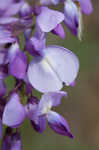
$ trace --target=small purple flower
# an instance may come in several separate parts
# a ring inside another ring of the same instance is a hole
[[[79,67],[79,62],[76,56],[70,51],[62,47],[56,46],[49,46],[43,50],[44,52],[44,56],[42,57],[35,57],[29,65],[28,71],[27,73],[28,79],[31,85],[35,88],[41,92],[45,93],[46,92],[54,91],[58,91],[63,87],[63,83],[64,83],[68,86],[75,80],[78,73]]]
[[[20,9],[19,14],[21,17],[31,16],[32,12],[32,7],[26,2],[24,2],[24,3]]]
[[[11,139],[11,149],[9,150],[22,150],[21,136],[19,132],[16,132],[12,134]]]
[[[18,94],[17,93],[13,93],[10,98],[4,109],[2,120],[3,124],[4,124],[10,127],[15,128],[19,126],[20,126],[20,125],[23,121],[26,115],[25,112],[24,107],[20,102],[20,98]]]
[[[13,133],[11,128],[7,128],[5,134],[3,138],[2,146],[1,150],[22,150],[21,137],[19,132],[17,132]]]
[[[73,136],[70,132],[70,130],[67,122],[62,116],[57,113],[53,111],[51,111],[51,108],[54,106],[58,106],[60,103],[62,97],[67,95],[67,93],[62,91],[58,92],[52,92],[46,93],[43,95],[42,96],[40,101],[38,105],[38,112],[39,116],[43,116],[45,115],[49,125],[56,133],[67,136],[71,138],[73,138]]]
[[[56,28],[52,30],[52,33],[59,36],[63,39],[65,39],[65,32],[63,26],[60,24],[58,24]]]
[[[8,43],[12,43],[16,41],[16,39],[13,35],[11,31],[6,28],[2,26],[0,26],[0,45],[3,45]]]
[[[26,41],[26,49],[31,55],[35,56],[39,55],[37,56],[42,56],[43,54],[43,49],[45,48],[46,44],[46,34],[47,33],[43,32],[42,31],[36,23],[36,30],[34,34],[34,36],[33,36],[29,39]]]
[[[8,63],[8,52],[6,48],[5,50],[5,48],[1,46],[0,49],[0,65],[4,65]]]
[[[46,39],[38,39],[38,38],[34,36],[35,37],[31,37],[30,40],[29,39],[26,43],[26,49],[30,54],[34,56],[41,55],[42,55],[43,52],[42,52],[45,47],[45,45]]]
[[[65,17],[64,21],[67,26],[75,36],[76,35],[78,34],[79,22],[80,17],[79,19],[80,16],[79,15],[79,11],[75,3],[71,0],[67,0],[64,4],[64,13]]]
[[[93,9],[92,5],[91,0],[79,0],[80,2],[81,9],[82,13],[86,14],[87,15],[91,14],[93,10]]]
[[[25,108],[26,114],[28,118],[31,122],[32,126],[36,131],[41,133],[45,130],[46,126],[46,120],[45,116],[39,116],[38,113],[38,104],[39,102],[37,98],[33,97],[31,98],[30,98],[28,102],[25,106]]]
[[[10,128],[6,128],[5,134],[2,141],[1,150],[11,150],[11,139],[12,129]]]
[[[50,32],[52,30],[59,24],[64,20],[64,14],[58,11],[53,10],[48,8],[49,7],[41,7],[41,12],[37,17],[37,18],[36,22],[43,32]]]
[[[23,79],[26,73],[27,65],[27,58],[25,54],[20,50],[18,45],[19,44],[15,43],[9,48],[8,56],[9,60],[9,72],[14,76],[20,79]]]
[[[18,2],[15,0],[1,0],[0,3],[1,1],[0,6],[0,16],[3,17],[9,17],[17,14],[22,6],[24,1],[23,0],[19,0]]]

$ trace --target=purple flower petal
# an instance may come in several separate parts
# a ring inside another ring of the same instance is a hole
[[[11,48],[10,47],[8,55],[9,59],[9,63],[10,61],[9,66],[9,70],[12,75],[20,79],[23,79],[26,73],[27,65],[27,58],[25,54],[21,51],[20,51],[18,46],[20,46],[16,43],[14,44],[13,44]]]
[[[15,17],[2,17],[4,18],[0,18],[0,25],[4,25],[9,24],[12,26],[13,26],[20,21],[19,20],[19,19]]]
[[[25,39],[26,41],[30,39],[32,29],[31,31],[31,28],[27,28],[29,29],[25,29],[24,34]]]
[[[73,138],[73,135],[71,133],[67,122],[62,116],[55,112],[51,111],[50,110],[47,116],[48,120],[48,122],[49,126],[57,133],[62,135],[67,136],[70,138]]]
[[[57,91],[61,89],[62,87],[62,83],[57,76],[50,66],[46,61],[46,60],[40,57],[36,58],[35,57],[29,65],[28,72],[27,76],[28,74],[28,79],[31,85],[38,90],[45,93],[46,92],[53,91]]]
[[[3,65],[8,63],[8,59],[7,56],[8,58],[8,53],[6,49],[2,48],[0,48],[0,65]]]
[[[2,144],[1,149],[4,150],[11,150],[11,143],[12,139],[11,138],[12,130],[10,128],[6,128],[6,131],[2,141]]]
[[[58,91],[62,88],[62,84],[63,82],[68,86],[74,81],[78,73],[79,65],[79,63],[77,57],[70,51],[62,47],[56,46],[51,46],[44,49],[45,55],[43,58],[39,57],[34,58],[30,64],[28,70],[28,77],[29,81],[33,87],[40,91],[45,93],[46,92],[53,92]]]
[[[52,106],[57,106],[61,103],[61,99],[62,97],[67,95],[67,93],[63,91],[59,91],[57,92],[51,92],[43,94],[40,100],[39,104],[38,108],[39,106],[38,110],[39,108],[39,113],[42,114],[46,114],[46,112],[50,109],[51,109]]]
[[[45,129],[46,127],[46,116],[45,115],[43,116],[38,116],[38,119],[36,120],[31,120],[32,127],[38,132],[42,133]]]
[[[45,43],[46,39],[41,40],[35,37],[33,37],[27,42],[26,43],[26,50],[28,50],[30,54],[34,56],[37,55],[42,55],[43,52],[42,51],[45,47]]]
[[[0,80],[0,97],[7,95],[6,94],[6,90],[7,92],[6,87],[6,86],[3,80],[1,78]]]
[[[65,37],[65,32],[61,24],[58,24],[56,28],[52,30],[52,33],[57,35],[61,37],[63,40]]]
[[[79,18],[79,14],[78,9],[75,3],[70,0],[71,1],[67,0],[64,4],[64,13],[65,17],[64,21],[67,26],[75,36],[76,35],[78,34]]]
[[[41,11],[40,15],[37,16],[37,23],[43,32],[50,32],[52,30],[60,23],[64,20],[64,16],[61,12],[49,9],[50,8],[45,7],[41,7]]]
[[[51,5],[51,4],[55,5],[59,4],[60,0],[40,0],[40,4],[43,5]]]
[[[31,120],[37,120],[38,118],[38,100],[35,98],[33,96],[25,106],[25,108],[26,114],[30,121]]]
[[[93,10],[93,9],[92,5],[91,0],[80,0],[80,4],[82,12],[87,15],[91,14]]]
[[[21,8],[19,12],[19,14],[21,17],[25,17],[31,15],[32,13],[32,6],[31,8],[27,2],[24,2],[24,3]]]
[[[0,118],[0,138],[2,138],[2,120]]]
[[[18,127],[23,121],[25,117],[25,112],[24,108],[20,102],[20,99],[18,95],[19,94],[13,93],[10,98],[10,99],[6,105],[4,109],[3,115],[2,119],[3,123],[4,124],[11,127]]]
[[[68,86],[69,85],[74,81],[77,76],[79,68],[79,63],[78,59],[75,55],[74,53],[73,53],[69,50],[65,48],[57,46],[50,46],[46,48],[45,51],[45,56],[48,62],[49,62],[53,69],[56,73],[58,77],[63,82]]]
[[[40,102],[34,97],[31,99],[30,100],[26,105],[25,108],[26,114],[29,119],[31,122],[32,126],[36,131],[41,133],[45,130],[46,126],[46,118],[43,114],[43,116],[39,116],[38,106],[38,102]]]
[[[5,28],[1,26],[0,27],[0,45],[2,45],[8,43],[12,43],[16,41],[16,38],[14,37],[13,36],[11,32],[12,31],[10,31]]]
[[[22,148],[21,137],[19,133],[13,133],[11,137],[11,149],[9,150],[22,150]]]
[[[19,0],[19,2],[17,2],[14,0],[6,0],[8,1],[4,0],[1,0],[0,8],[1,12],[1,15],[6,16],[10,16],[14,15],[18,13],[23,4],[23,0]]]

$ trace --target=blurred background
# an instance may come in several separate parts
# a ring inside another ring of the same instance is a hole
[[[78,77],[76,81],[76,86],[72,88],[71,87],[67,87],[63,88],[68,92],[68,98],[62,100],[62,104],[56,109],[55,107],[55,110],[61,114],[67,119],[70,126],[72,133],[76,136],[74,140],[69,139],[66,137],[58,135],[52,131],[48,126],[46,130],[43,134],[36,133],[32,128],[28,120],[25,120],[24,125],[21,127],[23,144],[23,150],[61,150],[98,150],[99,148],[99,9],[99,0],[92,0],[94,11],[90,16],[83,16],[84,30],[83,36],[83,40],[81,42],[69,32],[69,31],[64,25],[64,28],[66,32],[66,38],[67,39],[63,40],[59,38],[54,35],[50,34],[48,36],[47,44],[54,44],[62,46],[71,50],[78,56],[80,63],[80,69]]]

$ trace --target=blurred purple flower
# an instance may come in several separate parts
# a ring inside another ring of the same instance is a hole
[[[93,10],[93,8],[91,0],[79,0],[80,2],[81,9],[82,13],[86,14],[87,15],[91,14]]]
[[[5,134],[3,138],[2,146],[1,150],[22,150],[21,137],[19,132],[16,132],[12,133],[12,129],[11,128],[7,128]]]
[[[0,3],[0,16],[3,17],[9,17],[17,14],[22,6],[24,1],[22,0],[17,0],[19,1],[15,0],[1,0]]]

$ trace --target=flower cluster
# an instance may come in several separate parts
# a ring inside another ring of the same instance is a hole
[[[82,13],[89,15],[93,11],[92,5],[90,0],[34,0],[31,6],[26,0],[0,0],[0,136],[2,139],[2,150],[11,150],[15,149],[22,150],[21,137],[19,129],[23,122],[26,117],[29,119],[32,126],[36,131],[41,133],[45,130],[47,121],[50,128],[57,133],[72,138],[74,137],[70,131],[67,121],[64,117],[50,109],[59,105],[63,96],[67,96],[67,93],[60,90],[65,86],[74,86],[75,82],[79,69],[79,63],[78,59],[73,52],[63,47],[54,45],[46,46],[47,33],[51,32],[51,33],[56,35],[64,39],[65,37],[65,32],[63,27],[61,23],[63,22],[69,28],[71,32],[81,40],[82,36]],[[13,77],[16,83],[14,88],[9,93],[4,80],[10,76]],[[62,13],[61,11],[50,9],[50,5],[57,5],[61,3],[63,7]],[[38,92],[41,92],[42,94],[41,98],[35,97],[33,93],[34,89]],[[2,126],[6,124],[6,128],[4,136],[2,134]],[[23,105],[24,98],[26,99],[26,103]],[[21,37],[25,38],[22,42]]]

